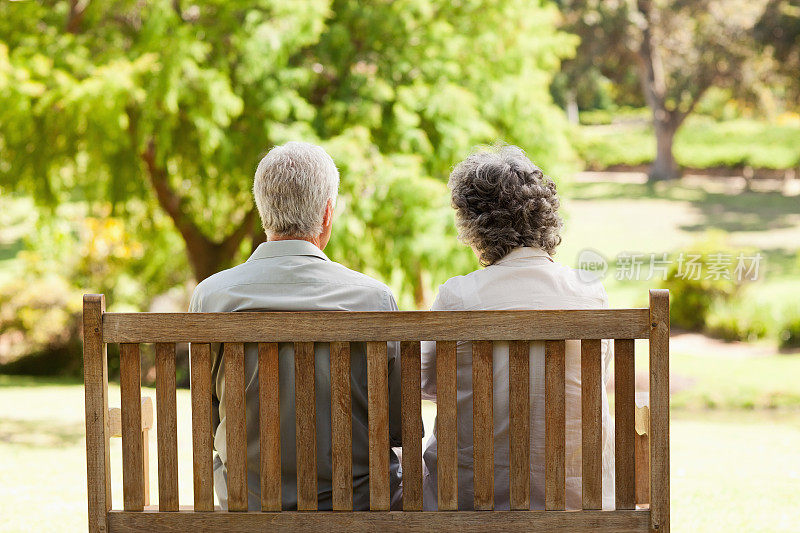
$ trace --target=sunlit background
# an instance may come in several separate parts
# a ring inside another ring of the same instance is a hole
[[[796,531],[800,513],[796,500],[800,481],[800,17],[800,0],[532,0],[260,1],[117,0],[0,1],[0,457],[0,513],[8,530],[85,530],[86,502],[80,324],[81,294],[104,293],[109,311],[181,311],[199,280],[244,260],[264,238],[250,192],[255,165],[271,146],[293,140],[316,142],[330,151],[342,174],[332,240],[325,252],[332,259],[388,283],[403,309],[428,309],[441,282],[479,267],[471,250],[457,241],[446,183],[450,168],[479,144],[517,144],[558,183],[565,229],[555,260],[601,271],[612,307],[646,306],[648,287],[672,290],[672,521],[675,531]],[[179,391],[181,503],[191,503],[188,390]],[[118,442],[112,447],[115,502],[121,485]],[[189,384],[185,346],[178,361],[179,385]],[[152,352],[144,351],[143,381],[153,384]],[[646,359],[639,357],[640,384],[646,387]],[[153,499],[157,491],[155,454],[151,452]],[[114,378],[119,359],[111,349],[109,365]],[[118,404],[118,388],[111,386],[111,405]]]

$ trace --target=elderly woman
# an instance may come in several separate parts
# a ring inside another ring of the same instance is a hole
[[[474,153],[454,168],[448,183],[461,241],[471,246],[484,268],[463,276],[451,278],[439,288],[432,310],[586,309],[608,307],[606,292],[599,281],[588,281],[575,270],[554,261],[552,257],[561,240],[562,221],[558,213],[559,201],[555,184],[516,147],[507,146]],[[509,509],[509,371],[508,342],[495,342],[493,354],[493,373],[495,509]],[[474,500],[473,477],[472,347],[470,342],[459,342],[457,348],[458,464],[458,508],[472,510]],[[566,341],[566,505],[568,509],[581,507],[581,391],[580,347],[577,341]],[[532,342],[530,347],[531,461],[531,509],[544,509],[544,448],[545,444],[544,385],[544,342]],[[614,508],[613,437],[605,387],[602,394],[603,410],[603,507]],[[426,511],[437,508],[437,430],[435,426],[424,453],[424,504]],[[435,342],[425,342],[422,355],[422,397],[436,401],[436,365]],[[611,355],[607,340],[602,342],[603,384],[607,382]]]

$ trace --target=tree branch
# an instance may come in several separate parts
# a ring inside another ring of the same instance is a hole
[[[68,17],[65,29],[68,33],[76,34],[79,33],[80,25],[85,15],[85,11],[89,4],[89,0],[71,0]]]
[[[214,243],[203,234],[194,222],[189,219],[185,214],[183,203],[184,202],[168,183],[168,177],[166,171],[157,165],[155,151],[155,143],[152,139],[148,142],[146,150],[140,154],[147,168],[150,181],[155,191],[159,204],[170,217],[189,246],[200,246],[209,249]]]
[[[256,209],[251,207],[251,210],[246,213],[238,227],[219,244],[220,250],[222,254],[232,258],[244,237],[250,234],[252,230],[254,217]]]

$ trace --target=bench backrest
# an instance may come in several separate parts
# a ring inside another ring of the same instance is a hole
[[[84,353],[89,531],[305,529],[318,526],[334,531],[358,528],[484,530],[489,528],[538,530],[669,531],[669,292],[652,290],[649,308],[631,309],[436,312],[373,312],[105,313],[103,295],[84,296]],[[456,341],[473,340],[475,512],[457,512]],[[367,342],[370,507],[374,512],[352,512],[352,445],[349,342]],[[298,512],[281,512],[280,419],[274,415],[278,399],[278,342],[295,342]],[[484,512],[493,508],[492,341],[509,341],[510,511]],[[581,340],[582,464],[582,511],[565,512],[565,345],[567,339]],[[421,340],[437,340],[438,512],[422,512],[420,349]],[[333,512],[317,512],[314,377],[314,342],[330,342],[332,422]],[[545,341],[545,511],[530,511],[530,465],[529,341]],[[194,499],[193,510],[179,510],[175,356],[177,342],[190,342]],[[228,512],[215,511],[213,498],[211,343],[225,343],[227,411]],[[158,476],[158,510],[145,510],[139,343],[155,343]],[[650,507],[637,509],[636,492],[634,339],[649,339],[650,463]],[[261,512],[247,512],[244,343],[258,343],[259,364]],[[389,512],[387,341],[401,341],[403,512]],[[601,338],[615,340],[615,511],[602,511]],[[111,510],[106,344],[120,343],[120,372],[124,510]]]

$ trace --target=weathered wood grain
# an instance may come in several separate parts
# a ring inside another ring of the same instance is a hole
[[[83,341],[85,396],[85,412],[87,467],[88,529],[90,533],[99,533],[107,531],[106,515],[111,505],[109,426],[107,353],[103,338],[102,316],[105,310],[104,295],[88,294],[83,297]]]
[[[158,415],[157,438],[159,496],[159,510],[166,511],[177,511],[179,507],[178,484],[177,410],[176,401],[176,390],[175,345],[171,343],[159,343],[155,345],[156,368],[156,403]]]
[[[512,510],[530,510],[530,373],[530,358],[529,354],[530,346],[527,341],[512,341],[509,345],[509,425],[510,469],[510,506]]]
[[[615,443],[615,505],[617,509],[635,509],[635,468],[634,435],[635,361],[634,348],[635,344],[633,339],[616,339],[614,343],[614,373]]]
[[[248,507],[246,410],[244,346],[242,343],[225,343],[223,350],[225,385],[224,391],[225,399],[227,470],[228,511],[246,511]]]
[[[281,488],[280,412],[279,389],[279,348],[277,343],[258,343],[259,363],[259,402],[261,507],[262,511],[281,511]]]
[[[316,511],[318,507],[316,445],[315,361],[314,342],[296,342],[294,346],[295,374],[296,439],[297,453],[297,507],[299,511]]]
[[[290,532],[319,531],[327,533],[351,533],[355,531],[366,531],[424,533],[435,531],[466,533],[483,533],[487,531],[512,531],[621,533],[646,532],[651,514],[646,510],[619,510],[615,511],[519,511],[485,512],[476,511],[434,512],[294,512],[266,513],[258,512],[238,513],[233,516],[227,513],[199,513],[188,511],[176,513],[141,512],[135,513],[112,511],[108,517],[112,532],[129,533],[142,531],[212,533],[223,531],[227,533],[247,533],[253,531],[271,531]]]
[[[601,339],[582,339],[581,344],[581,381],[582,415],[582,505],[583,509],[602,509],[602,374]]]
[[[370,511],[385,511],[390,509],[389,460],[389,420],[388,397],[388,365],[387,346],[385,342],[367,342],[367,349],[368,421],[369,446],[369,469]]]
[[[457,464],[457,370],[456,343],[452,341],[438,341],[436,345],[437,405],[437,451],[438,511],[452,511],[458,509]]]
[[[192,413],[193,473],[193,494],[195,511],[214,511],[213,482],[213,455],[212,406],[211,353],[210,345],[203,343],[191,343],[190,348],[190,378]]]
[[[561,340],[545,341],[545,510],[565,510],[565,426],[566,422],[565,413],[565,342]]]
[[[451,341],[468,339],[493,341],[598,338],[647,338],[649,334],[649,313],[647,309],[596,309],[591,310],[481,311],[454,311],[342,312],[247,312],[225,313],[107,313],[103,315],[103,336],[105,342],[261,342],[267,340],[274,342],[416,341],[424,340]]]
[[[139,344],[127,344],[120,345],[120,386],[123,451],[123,502],[125,511],[141,511],[144,506],[144,486],[143,445],[141,419],[141,366]]]
[[[473,341],[472,346],[473,406],[473,452],[474,506],[475,510],[492,510],[494,506],[494,446],[493,401],[493,346],[491,341]]]
[[[401,343],[401,395],[403,455],[402,453],[403,511],[421,511],[423,507],[423,499],[422,440],[424,432],[421,414],[421,351],[419,342],[405,341]]]
[[[331,392],[332,434],[332,497],[333,511],[353,511],[352,443],[351,363],[350,344],[346,342],[332,342],[330,346]]]
[[[669,434],[669,341],[670,330],[669,309],[669,292],[665,290],[650,290],[650,311],[651,329],[649,345],[650,409],[650,467],[651,531],[661,533],[668,532],[670,528],[670,479]]]

